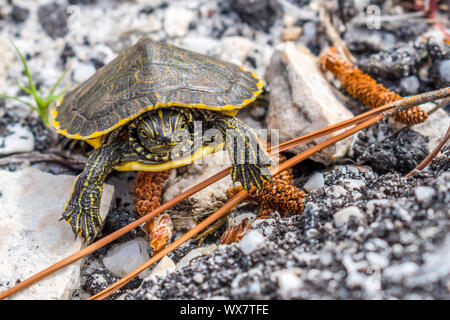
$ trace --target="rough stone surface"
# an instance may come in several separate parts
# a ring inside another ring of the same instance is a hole
[[[334,95],[329,84],[323,77],[316,64],[316,58],[304,50],[299,50],[293,43],[289,42],[280,46],[274,54],[266,74],[266,79],[270,87],[270,103],[267,118],[267,126],[269,130],[279,130],[279,140],[283,142],[312,132],[338,122],[351,118],[353,114],[340,103]],[[345,139],[311,157],[311,159],[328,164],[344,156],[349,148],[350,139]],[[312,144],[303,144],[292,149],[292,152],[301,152]]]
[[[53,175],[29,168],[14,172],[0,171],[0,206],[2,213],[0,217],[0,260],[4,262],[0,267],[0,291],[6,289],[44,269],[81,249],[83,245],[81,238],[74,240],[73,232],[68,224],[59,220],[71,192],[75,177],[66,175]],[[13,296],[12,299],[69,299],[79,284],[80,262],[77,262]],[[106,185],[103,192],[100,213],[103,219],[107,214],[114,190],[112,186]]]

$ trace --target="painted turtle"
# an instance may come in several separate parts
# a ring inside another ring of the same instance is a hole
[[[108,174],[113,170],[160,171],[185,165],[225,147],[231,159],[233,181],[240,181],[245,190],[249,190],[253,185],[260,188],[263,180],[271,181],[270,166],[272,161],[258,142],[258,138],[252,129],[235,117],[238,110],[255,100],[262,91],[263,82],[256,74],[246,71],[242,67],[147,38],[143,38],[132,47],[122,52],[111,62],[100,69],[90,78],[65,95],[51,111],[51,122],[58,132],[69,138],[85,140],[95,147],[86,164],[82,173],[78,176],[62,217],[72,227],[73,231],[86,239],[95,238],[101,225],[99,208],[103,184]]]

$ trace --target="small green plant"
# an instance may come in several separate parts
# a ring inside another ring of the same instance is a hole
[[[35,104],[33,104],[18,97],[6,95],[0,93],[0,97],[17,101],[22,103],[30,107],[31,109],[36,111],[39,115],[44,123],[47,125],[49,124],[48,111],[50,104],[54,101],[60,98],[60,96],[65,92],[66,88],[57,94],[54,93],[56,89],[66,75],[67,71],[62,74],[51,88],[48,95],[44,97],[41,88],[38,92],[32,78],[28,68],[26,60],[20,51],[11,39],[9,40],[16,51],[21,60],[24,67],[24,71],[28,81],[28,86],[22,86],[17,80],[17,84],[19,88],[34,98]]]

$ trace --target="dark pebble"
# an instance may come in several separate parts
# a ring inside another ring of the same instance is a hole
[[[231,0],[230,5],[231,9],[237,13],[241,20],[245,22],[251,26],[257,29],[263,30],[264,32],[268,32],[278,17],[280,17],[282,13],[282,9],[279,3],[275,0]]]
[[[69,57],[73,57],[75,56],[75,52],[71,45],[68,43],[66,43],[64,48],[60,56],[63,66],[65,66]]]
[[[10,15],[14,22],[20,23],[24,22],[27,18],[29,14],[29,10],[25,8],[22,8],[18,6],[14,5],[14,6],[10,14]]]
[[[56,3],[51,3],[51,4],[40,6],[38,10],[38,14],[39,20],[42,26],[49,35],[54,39],[59,37],[63,37],[68,33],[67,21],[68,15],[66,6],[63,6]]]
[[[79,4],[84,5],[94,4],[98,1],[96,0],[69,0],[69,4],[74,5],[81,5]]]
[[[358,163],[370,166],[373,170],[379,173],[398,172],[405,174],[409,172],[413,169],[428,155],[429,151],[427,145],[427,138],[415,131],[408,128],[403,129],[394,135],[391,128],[385,124],[381,124],[373,130],[366,131],[359,134],[352,148],[353,153],[353,157]],[[383,140],[379,138],[388,137]],[[374,143],[371,141],[379,141]]]

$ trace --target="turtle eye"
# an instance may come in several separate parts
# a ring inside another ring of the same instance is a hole
[[[183,121],[179,126],[179,129],[184,130],[185,130],[187,126],[186,122]]]
[[[146,139],[148,139],[148,135],[147,132],[145,132],[142,128],[140,131],[139,129],[139,134],[141,138]]]

